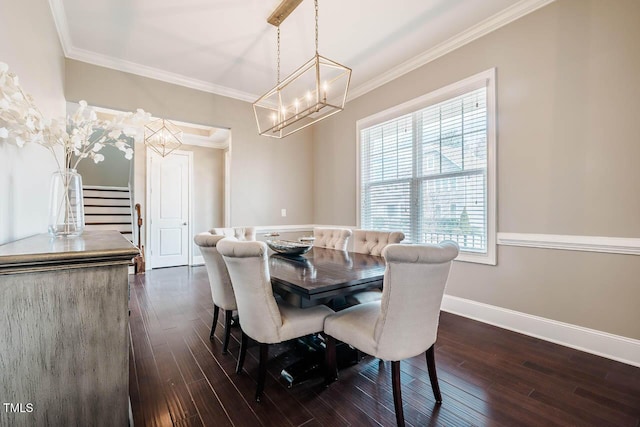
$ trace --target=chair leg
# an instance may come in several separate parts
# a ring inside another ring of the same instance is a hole
[[[212,324],[210,336],[210,340],[213,340],[214,338],[214,334],[216,327],[218,319],[219,313],[219,307],[215,305],[214,306],[213,320]]]
[[[335,338],[325,334],[325,342],[326,346],[325,353],[325,386],[329,386],[331,383],[336,381],[338,377],[337,369],[336,354],[336,345]]]
[[[225,328],[223,348],[222,354],[228,354],[228,346],[230,338],[231,329],[231,325],[233,314],[233,310],[225,310]]]
[[[247,349],[248,343],[248,337],[243,331],[242,333],[241,344],[237,363],[236,372],[239,375],[242,371]]]
[[[438,382],[436,370],[435,360],[435,356],[434,343],[426,352],[426,359],[430,380],[436,403],[441,404],[442,402],[442,398]]]
[[[258,381],[255,399],[258,402],[260,402],[264,388],[266,377],[267,370],[268,348],[268,344],[260,343],[260,355],[259,362]]]
[[[396,417],[398,427],[404,427],[405,425],[403,412],[403,408],[401,390],[400,367],[400,361],[392,361],[392,378],[393,394]]]

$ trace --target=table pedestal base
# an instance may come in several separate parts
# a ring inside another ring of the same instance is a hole
[[[281,376],[288,384],[288,388],[313,378],[320,378],[324,376],[325,346],[324,340],[318,335],[310,335],[296,340],[296,349],[304,354],[302,359],[291,364],[284,368],[281,372]],[[336,356],[338,369],[343,369],[358,363],[360,356],[360,352],[347,344],[341,343],[336,344]]]

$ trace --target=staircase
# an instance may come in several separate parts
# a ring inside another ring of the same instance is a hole
[[[85,230],[89,231],[98,230],[114,230],[119,231],[122,235],[133,243],[134,241],[131,200],[129,187],[84,186],[83,191],[85,218]]]

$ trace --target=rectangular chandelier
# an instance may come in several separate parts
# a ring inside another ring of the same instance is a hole
[[[316,20],[316,55],[283,80],[278,79],[277,85],[253,103],[253,107],[260,135],[278,138],[285,137],[343,110],[345,104],[351,76],[351,69],[318,54],[318,11],[317,0],[315,0]],[[278,75],[279,73],[279,26],[284,18],[291,12],[291,0],[284,0],[268,20],[268,22],[278,27]],[[287,12],[277,15],[279,9]],[[293,0],[294,4],[301,1]]]

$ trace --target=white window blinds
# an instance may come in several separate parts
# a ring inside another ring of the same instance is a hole
[[[404,232],[408,243],[435,243],[445,240],[454,240],[464,252],[487,253],[487,149],[488,131],[487,108],[487,86],[478,88],[399,117],[360,129],[360,143],[361,227],[368,229],[400,230]]]

